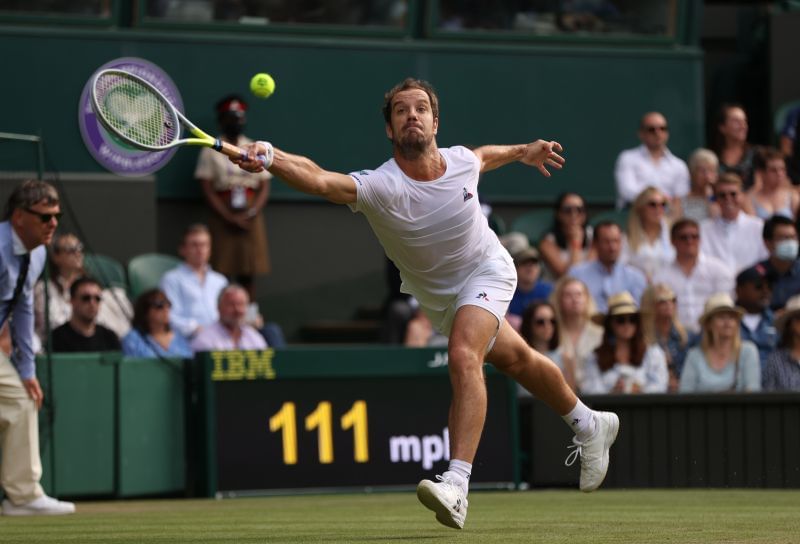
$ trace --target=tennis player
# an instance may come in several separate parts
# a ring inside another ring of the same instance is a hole
[[[569,460],[581,455],[580,490],[592,491],[602,483],[607,471],[610,448],[617,435],[619,420],[614,413],[592,411],[575,396],[555,364],[528,346],[504,318],[517,283],[513,261],[490,228],[481,211],[477,193],[479,175],[515,161],[537,168],[546,178],[550,176],[549,168],[561,169],[564,163],[559,142],[539,140],[521,145],[488,145],[472,150],[462,147],[439,148],[435,139],[439,125],[439,100],[429,82],[408,78],[393,88],[384,96],[385,131],[393,146],[393,157],[378,168],[344,174],[326,171],[306,157],[290,154],[261,141],[248,147],[249,161],[230,159],[249,172],[260,172],[265,166],[254,157],[266,154],[268,170],[295,189],[339,203],[365,215],[385,251],[401,272],[403,291],[414,296],[435,327],[449,337],[448,356],[452,395],[449,418],[451,460],[447,472],[418,484],[417,496],[444,526],[461,529],[466,517],[469,478],[486,417],[487,398],[482,365],[486,359],[556,411],[576,433]]]

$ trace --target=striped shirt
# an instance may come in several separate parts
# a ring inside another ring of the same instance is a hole
[[[800,363],[792,357],[790,351],[785,349],[778,349],[771,354],[767,359],[763,377],[763,389],[770,391],[784,391],[791,390],[800,391]]]

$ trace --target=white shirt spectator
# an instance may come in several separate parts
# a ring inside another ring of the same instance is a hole
[[[267,349],[268,345],[264,339],[258,331],[249,325],[242,325],[241,330],[241,337],[238,343],[235,343],[228,330],[218,322],[203,328],[194,338],[191,343],[191,347],[194,352],[211,351],[256,350],[260,350]]]
[[[218,308],[218,298],[221,291],[228,283],[227,279],[221,274],[207,267],[203,283],[196,274],[185,262],[175,268],[167,272],[162,278],[161,287],[172,305],[170,316],[170,324],[188,338],[195,334],[199,328],[215,322],[219,319]]]
[[[690,176],[688,168],[685,162],[671,153],[668,149],[664,149],[664,154],[658,162],[654,162],[646,146],[641,145],[637,147],[622,151],[617,159],[615,167],[615,176],[617,192],[617,207],[621,209],[631,202],[645,189],[649,186],[655,187],[671,198],[686,196],[690,189]]]
[[[721,217],[705,219],[700,225],[701,244],[700,248],[701,252],[717,258],[729,267],[734,276],[742,270],[768,258],[769,254],[762,239],[763,223],[761,219],[740,211],[737,217],[734,221],[727,221]]]
[[[724,292],[734,296],[735,282],[734,276],[729,267],[716,258],[700,253],[696,264],[690,274],[686,275],[681,267],[674,261],[669,265],[661,268],[655,275],[653,279],[653,284],[664,283],[671,287],[677,298],[677,312],[679,320],[687,330],[695,333],[700,331],[698,320],[702,314],[705,302],[712,294]]]
[[[647,347],[641,365],[637,367],[627,364],[617,363],[612,367],[604,372],[600,372],[595,353],[586,362],[585,375],[580,387],[581,394],[606,394],[611,393],[617,383],[621,378],[625,386],[625,392],[629,392],[635,384],[642,393],[666,393],[668,385],[668,371],[665,354],[661,348],[655,344]]]

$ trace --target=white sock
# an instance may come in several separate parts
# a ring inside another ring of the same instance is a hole
[[[578,439],[582,442],[590,438],[595,433],[596,423],[593,411],[578,399],[575,407],[568,413],[561,417],[570,427],[575,433]]]
[[[472,464],[458,459],[454,459],[450,461],[448,469],[445,473],[461,487],[464,492],[465,496],[468,494],[469,482],[472,469]]]

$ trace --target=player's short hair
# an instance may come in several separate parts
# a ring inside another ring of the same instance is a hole
[[[9,219],[16,209],[27,209],[39,203],[43,203],[47,206],[54,206],[60,204],[58,192],[52,185],[46,182],[38,180],[27,180],[16,186],[8,198],[5,213],[5,219]]]
[[[439,117],[439,104],[438,97],[432,85],[426,81],[408,77],[384,94],[384,102],[382,110],[386,124],[390,122],[391,117],[392,101],[396,94],[403,91],[411,89],[419,89],[423,91],[428,95],[431,105],[433,115],[434,119]]]
[[[86,285],[95,285],[102,290],[102,286],[99,281],[92,277],[88,276],[81,276],[72,283],[70,287],[70,295],[71,299],[75,299],[79,290],[81,286]]]
[[[675,222],[672,226],[670,232],[671,239],[675,240],[680,232],[687,226],[695,228],[699,231],[699,224],[696,220],[687,217],[683,217]]]
[[[781,215],[773,215],[764,222],[762,233],[762,239],[766,241],[772,241],[774,237],[776,228],[779,226],[789,226],[796,230],[796,226],[793,220]]]

